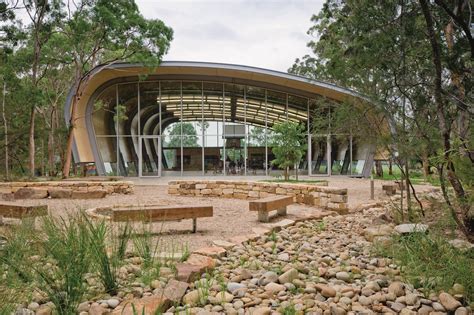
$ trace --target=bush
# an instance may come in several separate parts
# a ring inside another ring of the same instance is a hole
[[[429,291],[449,291],[455,283],[461,284],[465,290],[466,298],[472,302],[474,299],[474,250],[462,251],[451,246],[444,237],[433,234],[416,233],[406,236],[394,236],[393,241],[391,246],[387,248],[376,248],[377,253],[394,259],[395,262],[400,265],[402,276],[416,287],[422,287]]]

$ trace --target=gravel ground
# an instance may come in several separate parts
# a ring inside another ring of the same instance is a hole
[[[241,235],[252,234],[252,229],[267,226],[257,221],[257,213],[248,211],[248,201],[244,200],[215,198],[173,196],[167,195],[167,182],[181,178],[163,178],[156,179],[134,179],[136,186],[134,195],[111,195],[103,199],[87,200],[72,200],[58,199],[36,200],[25,200],[14,202],[18,204],[48,204],[51,214],[58,216],[77,213],[81,210],[100,206],[121,205],[157,204],[168,205],[212,205],[214,209],[214,216],[210,218],[200,218],[197,222],[198,233],[191,233],[192,225],[192,220],[184,220],[180,222],[159,222],[152,224],[152,230],[161,241],[168,246],[179,247],[186,243],[190,251],[205,246],[211,245],[213,240],[226,239]],[[368,202],[370,197],[369,180],[343,177],[323,178],[329,180],[329,186],[348,189],[349,201],[349,206],[352,210],[359,204]],[[270,223],[274,223],[285,218],[292,219],[298,217],[322,214],[320,213],[324,210],[304,205],[296,204],[288,207],[288,215],[284,217],[276,217],[271,219]],[[381,189],[382,181],[375,181],[375,199],[380,200],[385,197]],[[136,224],[136,229],[144,229],[140,224]],[[225,178],[231,180],[242,180],[243,178],[233,178]],[[248,180],[259,180],[258,178],[254,179],[245,178]],[[223,178],[208,178],[210,180]]]

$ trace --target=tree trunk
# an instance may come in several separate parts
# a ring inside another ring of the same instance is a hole
[[[382,162],[380,160],[376,160],[375,162],[376,174],[377,177],[383,178],[383,171]]]
[[[289,179],[289,170],[288,172],[289,167],[285,167],[284,172],[284,177],[285,181],[288,181]]]
[[[6,82],[4,80],[3,85],[2,106],[2,116],[4,127],[5,139],[4,137],[5,145],[5,174],[6,180],[9,180],[9,150],[8,145],[9,147],[8,138],[8,126],[6,118],[5,109],[6,86]]]
[[[430,165],[427,151],[425,150],[423,150],[421,156],[422,163],[423,175],[426,182],[431,173],[430,170]]]
[[[51,114],[50,130],[48,136],[48,164],[49,172],[48,172],[51,177],[55,176],[55,145],[54,141],[55,125],[55,117],[54,119],[56,109],[53,106]]]
[[[393,165],[391,157],[388,161],[389,162],[389,166],[388,173],[389,175],[393,175]]]
[[[35,106],[32,106],[30,114],[29,139],[29,163],[30,177],[35,177],[35,117],[36,111]]]
[[[472,242],[474,242],[474,218],[470,212],[470,207],[466,193],[456,173],[453,162],[451,158],[451,123],[448,119],[446,112],[445,104],[442,95],[442,76],[441,49],[435,31],[433,18],[427,0],[419,0],[420,4],[426,23],[427,32],[432,48],[432,59],[435,70],[435,77],[433,89],[435,102],[437,109],[437,115],[444,148],[443,158],[444,158],[443,164],[446,164],[447,177],[454,191],[460,209],[462,220],[459,219],[456,207],[449,202],[447,193],[443,193],[451,211],[453,217],[464,234]],[[440,178],[444,175],[440,174]]]

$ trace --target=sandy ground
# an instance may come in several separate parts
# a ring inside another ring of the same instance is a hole
[[[213,240],[228,240],[235,236],[253,234],[252,230],[267,226],[269,225],[257,221],[257,213],[248,211],[248,201],[233,199],[174,196],[167,195],[167,182],[172,178],[161,178],[157,179],[134,179],[136,186],[134,195],[113,195],[97,200],[74,200],[56,199],[15,201],[16,204],[48,204],[50,212],[53,216],[61,216],[78,213],[82,210],[99,206],[120,205],[158,204],[189,205],[212,205],[214,209],[214,216],[210,218],[200,218],[197,222],[198,233],[191,233],[192,225],[192,220],[183,220],[179,222],[159,222],[144,226],[140,223],[134,226],[139,230],[144,230],[149,226],[156,235],[155,238],[161,240],[166,248],[177,250],[185,244],[192,250],[205,246],[211,245]],[[349,207],[353,208],[362,203],[370,202],[370,181],[365,179],[358,179],[343,177],[332,177],[323,179],[329,179],[329,186],[348,189],[349,201]],[[323,209],[296,204],[288,207],[288,215],[284,217],[273,217],[269,223],[274,223],[285,218],[290,219],[320,214]],[[382,181],[375,181],[375,200],[386,198],[381,189]],[[236,180],[241,178],[227,178]],[[245,180],[259,180],[247,178]]]

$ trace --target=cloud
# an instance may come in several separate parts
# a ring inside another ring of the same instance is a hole
[[[311,25],[310,19],[312,15],[318,12],[322,6],[323,0],[312,1],[300,0],[287,1],[279,0],[256,1],[247,0],[210,0],[192,1],[186,0],[162,1],[136,0],[142,13],[149,18],[159,18],[174,29],[174,39],[169,53],[164,60],[186,60],[233,63],[285,71],[291,66],[295,59],[310,52],[306,45],[311,38],[305,33]]]

